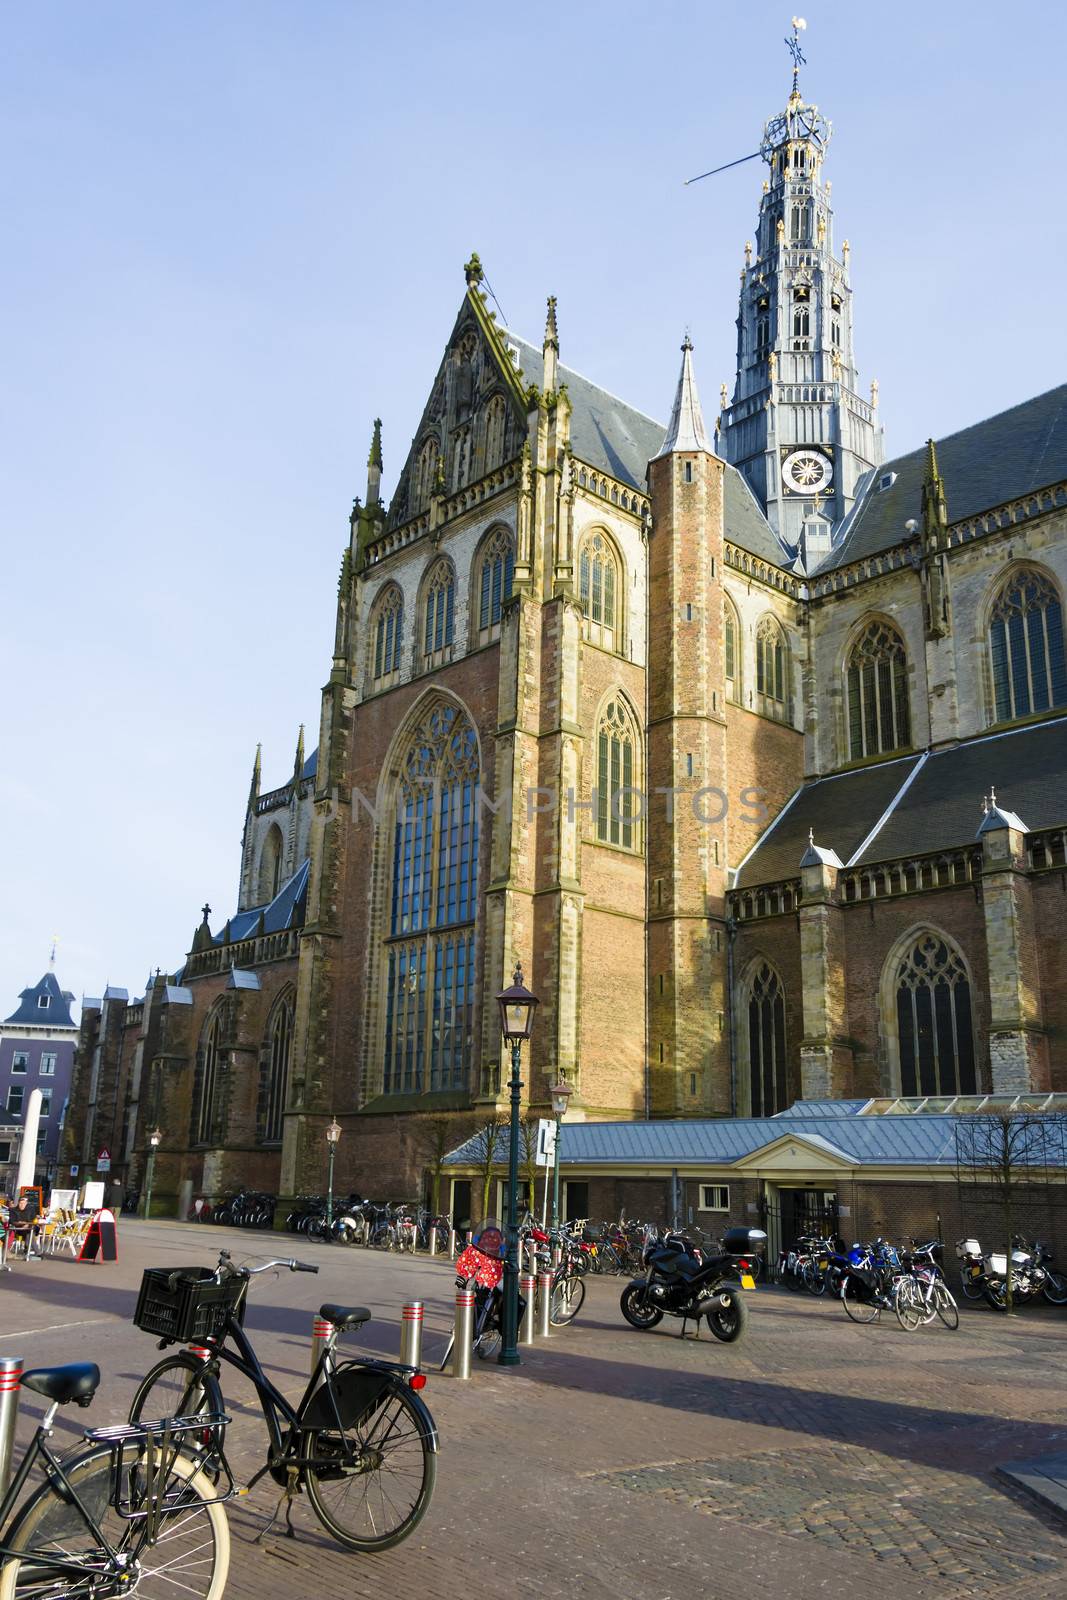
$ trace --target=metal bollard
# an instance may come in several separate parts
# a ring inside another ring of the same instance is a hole
[[[538,1274],[537,1333],[539,1337],[548,1337],[550,1332],[550,1310],[554,1279],[554,1275],[549,1269]]]
[[[417,1368],[421,1366],[421,1355],[424,1309],[423,1301],[414,1301],[403,1304],[402,1313],[400,1364]]]
[[[523,1273],[519,1279],[519,1294],[525,1299],[526,1304],[519,1331],[519,1343],[533,1346],[535,1338],[535,1297],[537,1286],[537,1277],[532,1273]]]
[[[438,1248],[438,1234],[436,1225],[431,1225],[429,1235],[429,1253],[430,1257],[436,1257]]]
[[[454,1338],[452,1356],[452,1377],[468,1381],[471,1375],[471,1359],[474,1323],[475,1290],[460,1289],[456,1292]]]
[[[552,1251],[552,1264],[553,1270],[558,1269],[562,1263],[562,1247],[556,1244]]]
[[[454,1260],[456,1255],[457,1237],[457,1233],[455,1228],[451,1228],[449,1232],[448,1249],[449,1258]]]
[[[19,1398],[19,1387],[23,1372],[23,1361],[22,1357],[0,1357],[0,1499],[6,1493],[10,1482]]]
[[[310,1371],[314,1373],[327,1340],[336,1332],[333,1324],[317,1314],[313,1319]]]

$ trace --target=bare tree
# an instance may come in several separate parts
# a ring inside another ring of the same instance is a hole
[[[526,1114],[521,1120],[519,1129],[520,1141],[520,1169],[526,1193],[525,1205],[532,1215],[536,1213],[536,1182],[537,1168],[536,1163],[538,1120]]]
[[[436,1113],[421,1120],[416,1128],[413,1141],[414,1151],[428,1178],[431,1196],[430,1206],[434,1216],[441,1213],[441,1190],[447,1155],[471,1138],[476,1128],[470,1119],[460,1119],[445,1113]]]
[[[508,1125],[507,1120],[495,1114],[480,1119],[473,1136],[475,1160],[482,1182],[482,1194],[481,1215],[483,1222],[488,1213],[493,1174],[497,1164],[497,1138]]]
[[[1050,1184],[1063,1184],[1065,1145],[1065,1119],[1060,1115],[1012,1106],[957,1117],[955,1132],[957,1175],[962,1211],[965,1196],[994,1208],[1005,1250],[1005,1310],[1012,1315],[1014,1301],[1011,1264],[1016,1225],[1023,1202],[1032,1203],[1038,1188],[1051,1199]]]

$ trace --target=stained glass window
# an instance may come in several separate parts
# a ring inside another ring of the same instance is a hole
[[[922,934],[898,968],[896,1000],[901,1096],[973,1094],[977,1092],[974,1043],[969,982],[963,960],[946,939],[934,931]]]
[[[1048,576],[1027,567],[1012,574],[1002,588],[991,613],[990,638],[992,676],[996,721],[1010,721],[1067,704],[1067,669],[1065,665],[1062,611],[1059,595]]]
[[[903,641],[894,628],[883,620],[874,620],[868,625],[850,652],[847,676],[850,758],[855,759],[905,748],[911,743],[907,658]]]

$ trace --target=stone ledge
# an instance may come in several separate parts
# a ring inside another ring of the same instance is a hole
[[[1045,1507],[1067,1517],[1067,1453],[1057,1453],[1029,1461],[997,1465],[996,1472]]]

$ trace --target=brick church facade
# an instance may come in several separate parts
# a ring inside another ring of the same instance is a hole
[[[594,1120],[768,1116],[796,1100],[1067,1088],[1067,998],[1057,972],[1067,941],[1067,687],[1062,610],[1067,574],[1067,387],[899,458],[885,460],[876,385],[859,394],[847,240],[837,251],[823,163],[831,129],[794,83],[786,109],[763,130],[767,178],[741,277],[736,384],[710,427],[701,408],[688,338],[666,429],[562,365],[554,299],[537,348],[495,321],[477,256],[410,452],[387,505],[379,423],[341,561],[335,635],[314,754],[299,741],[290,780],[264,793],[257,753],[245,824],[237,910],[220,928],[207,907],[185,962],[132,1003],[118,990],[84,1007],[67,1156],[90,1165],[99,1146],[136,1181],[153,1126],[163,1134],[154,1180],[161,1207],[190,1192],[217,1196],[245,1183],[287,1196],[324,1187],[326,1123],[339,1119],[338,1185],[380,1195],[417,1193],[429,1116],[450,1118],[457,1143],[505,1101],[495,996],[518,961],[541,1002],[526,1075],[530,1106],[543,1109],[558,1074],[573,1086],[571,1117]]]

